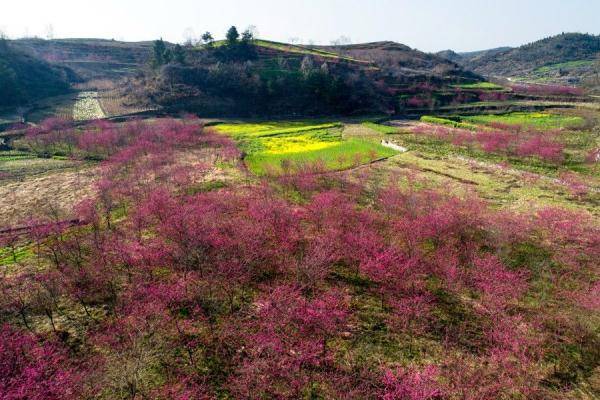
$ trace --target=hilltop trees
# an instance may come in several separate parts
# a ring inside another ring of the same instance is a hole
[[[158,68],[173,62],[183,65],[187,62],[186,54],[186,50],[179,44],[174,45],[172,48],[168,48],[165,42],[161,39],[155,41],[153,47],[153,54],[152,65],[154,68]]]
[[[228,47],[229,46],[235,46],[239,43],[238,42],[240,36],[238,31],[236,27],[232,26],[233,27],[230,27],[226,34],[226,39]]]
[[[141,102],[151,102],[170,109],[202,112],[205,116],[219,114],[243,116],[262,115],[301,115],[393,113],[405,107],[417,107],[421,105],[447,104],[454,100],[477,100],[477,94],[469,97],[456,97],[442,88],[447,83],[465,79],[481,79],[463,71],[454,64],[413,50],[405,46],[389,43],[368,45],[365,51],[361,46],[348,48],[338,55],[316,48],[290,48],[255,38],[256,32],[252,26],[243,31],[232,25],[225,35],[225,39],[215,42],[212,33],[206,32],[202,37],[203,47],[187,53],[185,60],[175,54],[170,57],[163,56],[164,48],[159,48],[156,65],[165,65],[163,58],[171,58],[177,60],[158,74],[154,70],[147,79],[134,79],[134,84],[141,86],[132,94]],[[426,81],[433,87],[424,94],[421,85]],[[348,41],[345,37],[337,42],[337,48]],[[399,92],[414,95],[407,98]]]
[[[173,63],[167,68],[161,69],[154,85],[148,85],[146,94],[164,106],[182,107],[182,103],[190,110],[202,110],[205,116],[214,113],[239,115],[300,113],[305,115],[330,113],[346,114],[360,111],[387,110],[392,106],[384,103],[385,91],[364,74],[360,74],[345,64],[336,62],[326,63],[312,56],[306,56],[302,59],[279,63],[281,68],[265,72],[263,64],[251,62],[258,57],[257,45],[252,32],[248,29],[240,36],[236,29],[230,29],[228,40],[216,46],[212,46],[212,35],[208,34],[204,38],[207,45],[202,53],[189,54],[185,63]],[[178,91],[169,90],[163,85],[177,85]],[[220,101],[208,101],[209,97]],[[228,107],[223,110],[222,103]]]
[[[243,62],[255,59],[257,56],[256,50],[253,45],[254,35],[250,30],[246,30],[240,35],[236,27],[232,26],[226,33],[226,37],[225,44],[217,49],[215,54],[218,59],[224,62]]]
[[[176,44],[173,49],[173,60],[178,63],[181,64],[185,64],[186,62],[186,54],[185,50],[181,45],[177,44]]]
[[[201,37],[201,39],[205,46],[209,47],[207,48],[212,48],[214,40],[214,39],[211,33],[207,31]]]
[[[161,39],[155,41],[153,47],[153,67],[159,67],[169,62],[171,58],[170,52],[167,48],[164,41]]]

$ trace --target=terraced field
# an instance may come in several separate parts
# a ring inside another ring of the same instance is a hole
[[[583,117],[555,113],[543,112],[514,112],[501,115],[490,115],[468,116],[459,117],[461,121],[487,125],[491,123],[497,123],[530,127],[538,129],[551,129],[572,128],[580,126],[584,121]]]
[[[397,152],[383,146],[376,141],[366,138],[342,138],[342,124],[336,122],[326,123],[310,121],[302,122],[291,122],[269,122],[253,124],[223,124],[215,126],[218,131],[234,138],[246,154],[245,160],[246,164],[251,171],[259,175],[274,173],[278,174],[291,167],[301,167],[301,165],[318,162],[327,170],[341,170],[375,160],[392,156]]]
[[[477,82],[479,83],[466,84],[454,85],[455,88],[457,88],[469,90],[475,90],[473,89],[482,90],[490,90],[494,91],[499,90],[503,90],[507,89],[500,85],[494,83],[488,82]]]
[[[546,112],[513,112],[502,114],[487,114],[467,116],[442,117],[432,116],[423,116],[420,121],[450,126],[458,128],[472,129],[476,129],[482,126],[487,126],[491,124],[502,124],[526,127],[527,128],[548,129],[574,128],[580,126],[584,123],[584,119],[580,116]]]
[[[501,207],[521,211],[550,206],[556,206],[588,212],[600,217],[600,170],[596,153],[600,147],[600,133],[597,113],[579,110],[564,110],[559,112],[545,113],[515,113],[503,115],[484,115],[449,119],[436,117],[424,118],[425,122],[397,121],[396,133],[392,132],[385,134],[386,139],[408,148],[408,152],[397,156],[387,162],[376,166],[380,174],[387,175],[394,171],[403,174],[409,171],[428,184],[439,185],[449,190],[460,192],[476,191],[478,195]],[[547,162],[535,157],[508,156],[498,152],[484,150],[476,146],[466,146],[425,133],[446,130],[478,135],[477,129],[492,133],[494,124],[508,124],[517,126],[524,130],[533,128],[540,132],[548,132],[548,138],[563,146],[564,158],[559,163]]]

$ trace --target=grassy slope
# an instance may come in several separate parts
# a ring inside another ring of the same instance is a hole
[[[146,64],[152,55],[153,42],[124,42],[112,40],[96,39],[61,39],[53,40],[31,39],[20,39],[10,42],[14,47],[31,54],[40,59],[52,59],[54,63],[71,68],[83,79],[116,79],[133,74]],[[173,45],[167,42],[167,46]]]
[[[342,60],[356,63],[371,64],[367,61],[361,60],[345,56],[329,51],[311,48],[304,46],[272,41],[261,39],[255,39],[253,44],[261,48],[276,50],[285,53],[300,55],[308,55],[318,57],[328,58],[336,60]],[[226,43],[224,40],[214,41],[213,46],[218,47],[222,46]],[[200,46],[202,49],[204,46]]]

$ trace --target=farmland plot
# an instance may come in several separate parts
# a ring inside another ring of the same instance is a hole
[[[105,117],[105,113],[103,111],[99,101],[97,92],[83,92],[78,95],[73,108],[73,119],[76,121],[84,121],[89,120],[100,119]]]
[[[241,148],[246,154],[245,162],[249,169],[256,174],[261,175],[273,173],[278,174],[289,167],[300,167],[304,164],[315,163],[328,170],[342,170],[378,159],[392,156],[396,154],[394,150],[384,147],[376,140],[371,140],[367,138],[344,138],[342,134],[342,125],[338,123],[292,122],[266,122],[257,124],[225,124],[217,126],[217,131],[231,136],[239,142]]]
[[[0,228],[27,224],[27,219],[52,215],[65,216],[71,212],[74,205],[93,193],[93,183],[97,177],[96,170],[92,168],[76,169],[66,169],[62,168],[38,175],[22,176],[20,181],[0,180]],[[46,163],[27,160],[41,167],[49,168],[49,164],[53,164],[52,160],[39,160]]]

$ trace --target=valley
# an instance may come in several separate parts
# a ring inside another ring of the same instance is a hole
[[[52,77],[43,95],[35,95],[29,79],[4,71],[19,98],[0,94],[0,324],[0,399],[325,399],[444,400],[473,399],[596,399],[600,394],[600,164],[600,105],[591,79],[596,67],[590,48],[597,38],[563,35],[554,38],[578,49],[569,59],[532,60],[540,44],[465,54],[450,52],[430,54],[393,42],[322,46],[266,41],[232,27],[224,40],[206,39],[184,46],[163,42],[126,42],[90,39],[19,39],[0,45],[0,69],[5,61],[15,72],[26,57],[36,57],[35,67]]]

